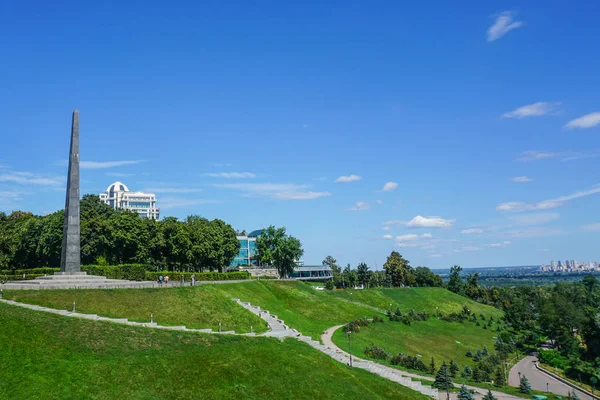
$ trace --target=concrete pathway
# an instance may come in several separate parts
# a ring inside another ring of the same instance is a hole
[[[570,386],[537,369],[535,363],[539,360],[534,356],[527,356],[512,367],[509,376],[509,385],[514,386],[519,386],[520,379],[519,377],[519,373],[526,376],[531,385],[532,389],[546,392],[548,383],[550,393],[561,395],[566,397],[572,389]],[[582,400],[593,400],[593,397],[587,393],[577,389],[577,393]]]
[[[434,378],[398,370],[372,361],[364,360],[355,356],[352,356],[354,366],[360,367],[376,373],[381,372],[385,375],[391,374],[408,379],[412,378],[425,380],[433,382]],[[335,331],[344,325],[339,325],[327,329],[323,335],[321,336],[324,346],[337,352],[344,355],[349,360],[349,354],[341,349],[333,343],[332,338]],[[523,398],[496,391],[491,391],[498,400],[512,400],[521,399]],[[475,396],[477,399],[481,399],[488,391],[484,389],[467,385],[466,387],[471,390],[478,392]],[[435,394],[440,400],[448,398],[446,392],[440,392]],[[449,397],[452,399],[457,399],[457,394],[452,392]],[[439,390],[433,389],[437,392]]]

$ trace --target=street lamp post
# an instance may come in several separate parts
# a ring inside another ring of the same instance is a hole
[[[351,346],[350,335],[351,337],[351,332],[349,332],[347,333],[348,341],[349,357],[350,363],[350,367],[352,367],[352,361]]]

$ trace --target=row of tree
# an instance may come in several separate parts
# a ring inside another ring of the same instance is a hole
[[[343,288],[354,287],[358,285],[362,285],[366,287],[403,287],[414,286],[441,287],[443,284],[441,276],[434,273],[428,268],[420,266],[415,268],[411,267],[409,261],[405,259],[397,252],[393,251],[384,263],[382,271],[374,271],[370,270],[367,264],[361,261],[354,270],[349,264],[343,269],[337,264],[337,260],[331,256],[327,256],[323,261],[323,265],[329,266],[332,270],[333,279],[329,283],[330,287]]]
[[[96,195],[85,195],[80,204],[81,234],[81,264],[95,264],[114,265],[126,263],[140,263],[169,269],[202,271],[206,269],[211,270],[220,270],[229,265],[239,250],[240,246],[235,230],[220,219],[209,220],[196,216],[189,216],[182,222],[171,216],[159,221],[139,217],[136,213],[124,210],[116,211],[104,203]],[[8,215],[0,212],[0,269],[25,269],[39,267],[58,267],[60,263],[64,217],[64,211],[61,210],[44,216],[38,216],[28,212],[16,211]]]

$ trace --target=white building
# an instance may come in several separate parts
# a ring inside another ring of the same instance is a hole
[[[114,209],[124,209],[133,211],[138,213],[141,217],[158,220],[159,218],[159,208],[156,207],[156,194],[139,192],[131,192],[126,185],[120,182],[115,182],[108,187],[105,193],[99,194],[100,199]]]

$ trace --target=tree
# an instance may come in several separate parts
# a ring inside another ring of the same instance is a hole
[[[458,400],[475,400],[475,398],[471,392],[463,385],[462,385],[458,393]]]
[[[467,277],[465,288],[465,295],[470,298],[476,300],[481,298],[483,292],[479,286],[478,280],[480,275],[479,273],[474,273],[476,274],[469,273]]]
[[[456,265],[451,268],[449,278],[448,286],[447,289],[455,293],[459,293],[462,292],[463,286],[462,277],[461,279],[460,273],[462,270],[461,266]]]
[[[359,263],[356,270],[358,282],[361,284],[365,285],[368,283],[370,276],[370,272],[368,267],[366,263],[362,262],[360,263]]]
[[[341,288],[342,286],[341,268],[337,265],[337,260],[331,256],[329,254],[322,262],[323,265],[326,265],[330,267],[332,271],[333,283],[335,287]]]
[[[456,377],[457,374],[460,370],[458,365],[455,360],[451,360],[450,363],[450,373],[453,378]]]
[[[490,389],[488,389],[488,393],[481,399],[483,400],[497,400],[493,395]]]
[[[414,273],[415,275],[415,282],[417,286],[424,287],[441,287],[443,283],[441,276],[433,273],[429,268],[420,266],[415,269]]]
[[[325,288],[328,290],[333,290],[334,288],[334,286],[333,279],[328,279],[325,284]]]
[[[431,374],[434,374],[436,371],[436,367],[434,357],[432,356],[429,370]]]
[[[580,400],[580,398],[577,393],[573,390],[569,391],[568,400]]]
[[[591,377],[590,378],[590,384],[592,391],[593,394],[594,390],[595,389],[598,382],[598,378],[594,376],[593,376]]]
[[[465,355],[467,357],[473,357],[473,355],[470,349],[468,349]]]
[[[391,278],[391,283],[393,287],[410,286],[415,282],[415,278],[413,270],[410,266],[408,260],[405,259],[397,252],[393,250],[387,258],[386,262],[383,266],[387,277]]]
[[[494,382],[495,386],[500,387],[502,387],[506,385],[506,379],[504,373],[501,368],[497,368],[494,375]]]
[[[532,389],[530,384],[526,376],[525,375],[521,375],[521,377],[519,387],[519,391],[522,393],[526,394],[530,394]]]
[[[473,371],[472,369],[468,364],[464,369],[461,375],[464,378],[468,378],[472,377],[473,373]]]
[[[453,386],[451,377],[448,365],[444,361],[442,365],[436,375],[435,382],[434,380],[433,386],[441,390],[445,390],[447,391],[454,387]]]
[[[304,253],[300,241],[294,237],[287,235],[285,228],[277,228],[271,226],[263,230],[257,239],[256,244],[259,259],[261,263],[272,265],[276,268],[281,278],[287,277],[293,273],[296,263]]]

